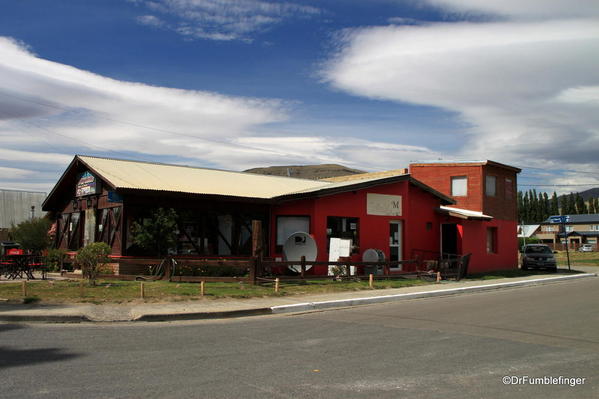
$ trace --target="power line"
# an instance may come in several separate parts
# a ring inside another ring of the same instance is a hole
[[[38,125],[30,121],[20,121],[22,122],[43,131],[69,139],[80,143],[88,147],[94,147],[103,151],[112,152],[123,155],[131,156],[128,154],[95,144],[89,143],[71,136],[65,135],[54,131],[44,127]],[[50,144],[48,140],[46,140],[53,149],[58,149],[51,144]],[[59,153],[63,150],[58,150]]]
[[[571,172],[587,174],[591,174],[595,175],[597,174],[596,172],[582,171],[578,170],[570,169],[557,168],[556,170],[561,171]],[[546,168],[542,168],[527,166],[521,166],[521,169],[528,169],[541,170],[546,172],[551,171]]]
[[[598,183],[582,184],[518,184],[518,186],[533,187],[566,187],[579,186],[583,187],[594,186],[599,186],[599,181]]]

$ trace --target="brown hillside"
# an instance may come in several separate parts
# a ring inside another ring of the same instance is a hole
[[[247,172],[267,175],[284,176],[307,179],[317,180],[327,178],[365,173],[364,171],[349,168],[342,165],[334,164],[323,164],[319,165],[301,165],[279,166],[275,166],[260,168],[253,168],[244,171]]]

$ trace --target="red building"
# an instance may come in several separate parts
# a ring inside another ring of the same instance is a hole
[[[491,161],[453,162],[414,163],[410,165],[410,173],[415,178],[452,198],[456,203],[442,209],[445,215],[441,220],[441,248],[443,252],[462,254],[471,253],[470,271],[477,272],[502,269],[517,268],[518,258],[517,229],[517,206],[516,193],[518,168]],[[457,208],[473,211],[474,216],[464,220],[464,212],[457,213],[451,208]]]
[[[331,238],[352,239],[352,259],[360,260],[367,249],[381,250],[389,260],[411,259],[417,255],[422,259],[438,259],[442,252],[457,254],[473,253],[469,269],[474,272],[517,267],[516,210],[515,186],[518,169],[490,161],[471,163],[422,163],[410,165],[410,174],[403,170],[349,176],[318,181],[143,162],[76,156],[44,203],[44,210],[53,212],[57,217],[55,246],[75,250],[92,241],[103,241],[111,245],[115,256],[147,256],[131,240],[132,223],[148,216],[154,207],[174,208],[179,216],[179,242],[173,253],[190,256],[249,256],[251,252],[252,220],[263,221],[266,257],[283,258],[282,245],[291,233],[304,230],[315,239],[318,250],[317,260],[329,260],[329,243]],[[310,271],[319,274],[327,274],[327,266]]]

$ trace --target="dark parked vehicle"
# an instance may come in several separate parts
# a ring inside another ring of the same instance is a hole
[[[553,272],[557,272],[557,265],[554,253],[548,245],[538,244],[527,244],[522,249],[522,259],[521,268],[526,271],[530,268],[539,268],[547,269]]]

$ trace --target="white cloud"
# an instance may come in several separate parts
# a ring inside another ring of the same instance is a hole
[[[164,21],[157,17],[152,15],[143,15],[137,17],[137,20],[140,24],[145,25],[156,27],[160,27],[164,25]]]
[[[488,158],[514,164],[558,168],[569,165],[574,169],[599,164],[596,154],[599,150],[599,114],[596,103],[599,80],[599,18],[593,18],[598,2],[588,2],[585,9],[590,17],[566,19],[559,19],[553,15],[572,6],[570,2],[552,1],[547,3],[547,18],[515,18],[501,22],[478,22],[435,23],[422,26],[392,26],[364,28],[346,32],[339,53],[332,57],[323,72],[325,79],[335,88],[358,96],[439,107],[457,113],[466,127],[469,139],[461,143],[461,150],[453,155],[462,158]],[[480,5],[476,10],[520,17],[534,14],[527,2],[466,2],[431,0],[431,4],[450,4],[457,10],[459,4]]]
[[[371,170],[385,170],[406,167],[410,161],[422,159],[437,159],[442,155],[423,146],[415,146],[389,143],[349,137],[307,136],[293,137],[250,137],[237,139],[238,144],[249,145],[253,148],[262,148],[265,152],[275,147],[280,154],[281,158],[276,160],[275,164],[320,163],[336,163],[360,169]]]
[[[66,65],[41,59],[10,39],[0,37],[0,99],[6,106],[0,118],[0,167],[26,170],[36,168],[36,176],[22,174],[22,182],[10,182],[10,187],[49,190],[76,153],[183,163],[237,170],[258,166],[335,162],[367,169],[387,169],[405,166],[411,159],[436,158],[437,154],[423,147],[405,146],[350,138],[318,137],[314,130],[304,134],[301,130],[273,135],[271,125],[276,122],[287,122],[290,105],[277,100],[226,96],[216,93],[160,87],[111,79]]]
[[[562,92],[557,96],[557,100],[569,103],[587,104],[593,107],[595,104],[599,104],[599,86],[586,86],[584,87],[575,87],[567,89]]]
[[[32,175],[36,172],[33,171],[24,169],[7,167],[0,167],[0,179],[17,179],[27,177]]]
[[[0,160],[5,161],[29,163],[42,163],[49,164],[47,163],[62,165],[67,164],[72,160],[72,156],[65,154],[46,152],[37,152],[22,150],[7,149],[3,148],[0,151]]]
[[[462,12],[477,13],[484,13],[509,17],[541,19],[551,17],[565,18],[572,17],[587,17],[599,15],[599,3],[595,0],[484,0],[425,0],[430,4],[436,5],[446,9]]]
[[[136,1],[135,3],[144,5],[153,12],[161,15],[161,19],[154,15],[146,15],[138,17],[138,22],[147,25],[164,27],[180,34],[190,39],[204,39],[225,41],[234,40],[252,41],[254,34],[267,30],[286,19],[302,17],[308,17],[320,14],[320,9],[313,7],[294,3],[256,0],[158,0],[156,1]]]

